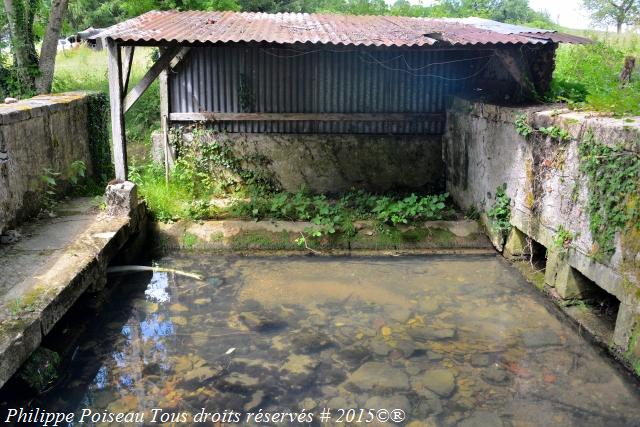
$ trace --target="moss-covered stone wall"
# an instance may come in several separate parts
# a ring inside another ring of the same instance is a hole
[[[83,92],[73,92],[50,95],[43,95],[11,104],[0,104],[0,235],[5,230],[18,224],[27,218],[38,213],[42,206],[47,185],[43,177],[48,172],[55,177],[61,190],[72,172],[71,163],[81,161],[85,164],[87,175],[109,175],[111,161],[107,128],[108,124],[108,104],[102,95]]]

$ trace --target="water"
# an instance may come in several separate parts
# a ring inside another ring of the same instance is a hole
[[[103,317],[83,336],[67,376],[58,386],[32,404],[44,409],[78,413],[87,408],[95,412],[143,412],[149,425],[153,408],[161,408],[168,414],[184,413],[188,422],[204,407],[206,412],[238,411],[242,413],[302,411],[313,413],[315,426],[324,407],[332,407],[333,423],[338,409],[376,409],[401,409],[407,417],[400,425],[455,426],[638,426],[640,418],[640,393],[635,383],[613,365],[604,355],[553,314],[555,310],[505,262],[495,257],[333,258],[219,257],[182,253],[156,261],[161,266],[199,273],[206,278],[202,281],[169,273],[129,275]],[[251,425],[290,425],[294,423],[255,423]]]

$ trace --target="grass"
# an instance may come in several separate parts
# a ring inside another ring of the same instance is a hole
[[[108,94],[107,50],[97,51],[83,46],[78,48],[60,52],[57,57],[52,90],[55,93],[80,90],[100,91]],[[149,143],[151,133],[160,126],[159,121],[159,86],[157,80],[151,86],[128,112],[125,117],[128,140],[134,143]],[[152,48],[136,48],[130,77],[129,90],[143,77],[151,62]]]

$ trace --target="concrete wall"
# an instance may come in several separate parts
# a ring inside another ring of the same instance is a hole
[[[12,104],[0,104],[0,233],[16,225],[25,219],[38,213],[42,205],[45,186],[42,176],[46,167],[61,173],[59,179],[62,187],[69,170],[69,166],[73,161],[82,160],[87,166],[87,173],[92,174],[92,165],[88,125],[88,107],[87,94],[78,92],[62,94],[39,96]]]
[[[234,152],[240,157],[262,156],[265,160],[259,165],[254,164],[249,167],[266,169],[263,174],[272,176],[280,187],[289,191],[297,191],[303,186],[312,191],[320,193],[338,193],[354,188],[377,192],[400,190],[410,190],[432,192],[444,192],[444,165],[442,161],[442,137],[438,135],[399,135],[277,134],[229,133],[213,136],[230,142]],[[192,138],[187,128],[183,130],[183,138]],[[161,147],[158,134],[154,138],[154,146]],[[163,151],[157,148],[153,151],[157,153]],[[154,156],[158,161],[162,156]]]
[[[495,189],[504,182],[512,202],[511,224],[552,251],[558,250],[554,240],[560,227],[578,234],[564,256],[571,272],[577,271],[616,297],[621,303],[613,339],[616,344],[625,350],[635,327],[640,327],[639,281],[640,255],[637,251],[637,241],[631,250],[620,235],[616,236],[616,251],[610,258],[593,257],[594,241],[589,229],[588,198],[588,178],[579,171],[578,147],[587,129],[591,129],[598,142],[608,144],[623,142],[627,150],[640,154],[640,118],[633,121],[601,117],[592,117],[585,113],[556,110],[549,106],[523,109],[517,109],[477,103],[456,99],[448,115],[447,131],[444,137],[447,190],[462,208],[474,206],[483,212],[489,210],[495,201]],[[534,128],[555,125],[570,132],[571,140],[561,143],[540,137],[525,139],[517,133],[514,121],[523,113],[528,115],[529,121]]]

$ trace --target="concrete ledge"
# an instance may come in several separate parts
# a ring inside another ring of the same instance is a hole
[[[98,215],[92,223],[76,238],[67,246],[51,253],[52,260],[43,273],[30,277],[7,292],[2,298],[0,306],[0,387],[4,384],[40,344],[43,337],[47,334],[84,292],[90,289],[95,290],[105,283],[107,265],[130,238],[145,226],[146,216],[145,204],[140,203],[129,216],[108,217],[104,214]]]
[[[355,224],[356,232],[355,236],[331,235],[316,239],[309,238],[307,230],[315,226],[309,222],[223,220],[194,223],[185,221],[171,224],[156,223],[156,232],[160,249],[223,250],[280,250],[309,251],[295,241],[304,235],[308,240],[308,244],[312,249],[329,250],[370,250],[383,249],[406,250],[441,249],[479,249],[492,252],[492,246],[476,221],[432,221],[413,227],[402,227],[392,233],[378,233],[373,222],[367,221],[360,221]]]

